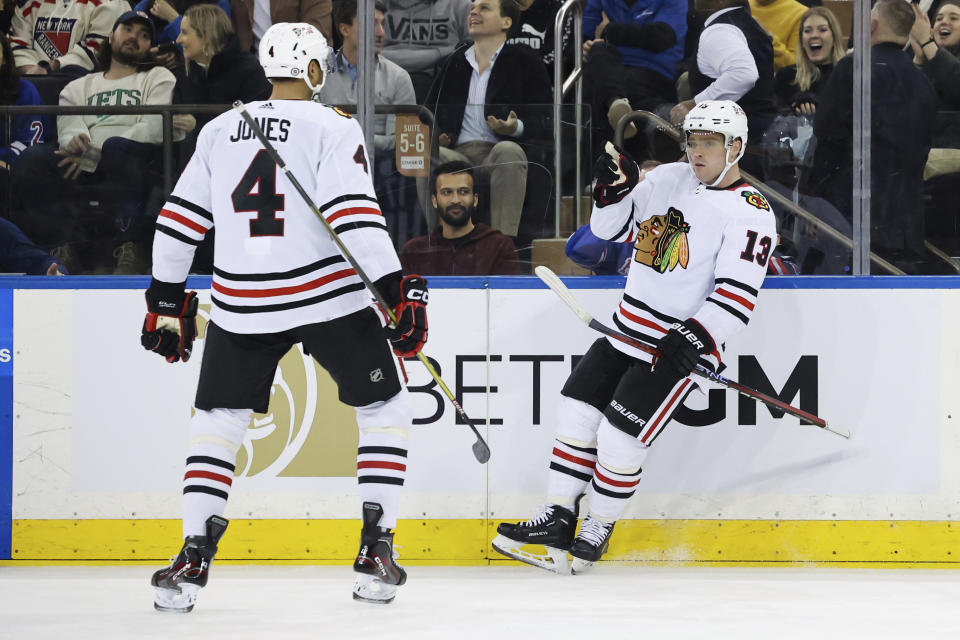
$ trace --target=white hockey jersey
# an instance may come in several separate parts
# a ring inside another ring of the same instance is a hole
[[[621,242],[634,242],[634,251],[623,296],[612,320],[621,332],[654,345],[668,331],[673,323],[693,318],[709,333],[718,349],[700,360],[715,369],[719,365],[724,341],[747,325],[755,306],[768,263],[777,243],[775,216],[765,198],[744,180],[724,189],[710,188],[701,183],[687,163],[673,163],[660,166],[646,173],[645,179],[620,202],[601,208],[594,206],[590,222],[592,232],[600,238]],[[613,347],[648,363],[652,356],[612,339]]]
[[[156,280],[176,283],[185,281],[196,247],[211,228],[216,227],[211,321],[234,333],[269,333],[344,316],[371,304],[371,296],[350,264],[343,258],[319,219],[268,155],[238,112],[231,110],[208,123],[200,133],[195,151],[158,218],[153,250],[153,275]],[[308,101],[275,100],[250,103],[247,107],[286,164],[372,282],[401,268],[374,192],[361,129],[357,121],[331,107]]]

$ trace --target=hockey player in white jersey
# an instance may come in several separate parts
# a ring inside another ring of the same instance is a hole
[[[764,197],[741,178],[738,165],[747,141],[747,118],[740,106],[730,101],[707,101],[688,112],[683,125],[687,162],[661,165],[649,171],[640,183],[638,166],[611,143],[596,165],[591,231],[600,238],[635,244],[625,290],[612,319],[619,331],[657,347],[661,355],[657,359],[622,342],[598,338],[565,382],[558,407],[555,440],[549,468],[547,504],[527,522],[500,524],[492,546],[504,555],[560,573],[581,572],[602,558],[615,525],[636,490],[648,450],[695,385],[689,374],[699,363],[715,371],[720,364],[725,341],[749,322],[777,237],[774,215]],[[586,492],[589,509],[576,535],[579,497]],[[546,553],[538,553],[525,545],[544,545]]]
[[[354,599],[388,603],[407,576],[393,556],[393,534],[406,467],[408,431],[412,423],[412,407],[395,358],[415,355],[427,340],[426,281],[415,274],[404,277],[374,193],[361,128],[356,121],[340,111],[311,101],[322,85],[330,49],[321,33],[309,24],[273,24],[260,42],[260,62],[274,86],[270,99],[246,107],[347,248],[397,314],[397,326],[384,328],[383,314],[373,310],[371,295],[309,206],[301,199],[236,110],[221,115],[202,128],[195,152],[158,218],[153,251],[153,278],[146,294],[148,312],[143,326],[142,345],[173,362],[189,359],[196,330],[197,294],[184,286],[197,244],[216,226],[210,314],[193,415],[183,489],[183,548],[170,566],[152,575],[157,610],[191,611],[200,588],[205,586],[218,542],[228,524],[223,516],[240,447],[253,412],[266,412],[278,361],[297,342],[327,370],[338,386],[340,401],[355,407],[359,430],[358,479],[362,505],[361,545],[355,564]]]

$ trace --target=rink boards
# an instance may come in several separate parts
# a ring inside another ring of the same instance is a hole
[[[751,325],[728,344],[725,375],[773,393],[852,431],[849,441],[787,417],[775,417],[765,408],[722,388],[692,394],[679,417],[655,443],[625,521],[618,524],[608,558],[639,561],[765,563],[769,562],[952,564],[960,506],[960,436],[956,428],[960,351],[954,336],[960,312],[960,278],[768,278]],[[172,366],[138,346],[146,278],[10,279],[0,294],[0,561],[165,560],[179,547],[180,492],[189,416],[200,359]],[[493,456],[486,466],[472,459],[473,438],[417,361],[406,363],[416,414],[397,541],[407,562],[480,564],[500,558],[488,547],[498,521],[527,518],[543,499],[558,393],[574,362],[597,337],[535,278],[432,278],[428,354],[488,440]],[[356,426],[351,409],[338,403],[331,379],[297,349],[282,360],[268,413],[255,416],[239,457],[227,515],[232,521],[217,559],[341,563],[356,554],[358,502],[355,481]],[[568,278],[579,300],[605,323],[618,302],[622,278]],[[201,339],[209,309],[209,278],[189,282],[201,292]]]

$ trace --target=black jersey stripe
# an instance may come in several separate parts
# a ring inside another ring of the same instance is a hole
[[[183,488],[183,494],[192,493],[203,493],[222,498],[223,500],[227,500],[229,496],[228,492],[202,485],[190,485]]]
[[[549,467],[550,469],[576,478],[585,482],[589,482],[592,478],[592,474],[580,472],[561,465],[552,461]]]
[[[180,206],[212,222],[214,219],[212,213],[201,207],[180,197],[171,195],[167,198],[167,202]]]
[[[556,440],[565,447],[586,453],[592,455],[597,455],[597,447],[581,447],[572,445],[562,440]]]
[[[631,225],[632,218],[628,218],[624,225],[621,228],[611,239],[611,241],[618,241],[621,237],[625,237],[629,233]]]
[[[380,221],[358,221],[354,222],[346,222],[335,227],[333,229],[335,233],[340,234],[344,232],[361,228],[372,227],[380,228],[386,231],[387,227],[385,223]]]
[[[651,346],[655,346],[658,343],[659,339],[643,333],[627,326],[623,322],[615,313],[613,316],[613,320],[621,332],[631,337],[643,341]]]
[[[407,457],[407,450],[395,447],[381,446],[363,446],[358,448],[358,455],[371,454],[375,454],[392,455],[402,457]]]
[[[223,468],[233,472],[235,471],[235,465],[219,459],[207,456],[189,456],[186,460],[186,465],[195,464],[206,464]]]
[[[634,495],[635,490],[628,492],[616,492],[608,490],[599,486],[598,485],[595,479],[591,481],[593,490],[594,490],[602,495],[617,499],[628,499]]]
[[[203,240],[194,239],[171,228],[159,223],[159,220],[156,224],[156,231],[160,232],[184,243],[194,246],[198,246]]]
[[[365,286],[361,281],[310,298],[283,303],[267,305],[251,306],[229,304],[211,295],[211,301],[220,308],[228,312],[244,314],[263,313],[282,311],[313,305],[346,294],[364,290]]]
[[[404,485],[404,479],[390,476],[380,476],[362,475],[357,477],[358,484],[365,484],[370,483],[379,484]]]
[[[345,202],[359,200],[364,200],[376,203],[378,202],[377,198],[375,197],[364,194],[347,194],[333,199],[319,207],[322,212],[326,212],[327,209],[338,204]]]
[[[748,316],[742,313],[733,307],[725,303],[721,302],[717,300],[712,297],[708,297],[706,302],[710,302],[718,306],[740,319],[744,324],[748,324],[749,320]]]
[[[655,318],[667,324],[668,326],[680,321],[677,318],[660,312],[639,300],[625,293],[623,295],[623,300],[633,306],[651,315]]]
[[[750,294],[755,297],[758,296],[758,290],[746,284],[730,278],[719,278],[714,280],[715,285],[726,284],[730,284]]]
[[[265,281],[289,279],[294,278],[337,264],[347,262],[342,256],[336,255],[290,270],[282,272],[259,273],[253,274],[243,274],[228,272],[214,266],[213,271],[214,274],[225,279],[236,281]]]

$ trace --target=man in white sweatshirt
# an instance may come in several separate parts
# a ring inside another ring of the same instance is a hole
[[[121,272],[127,273],[132,268],[129,244],[144,240],[143,233],[150,228],[145,215],[145,200],[159,167],[162,121],[160,115],[93,115],[61,115],[57,119],[59,150],[46,145],[32,147],[22,155],[15,178],[25,211],[39,243],[54,246],[76,238],[72,237],[78,213],[72,201],[76,185],[93,187],[97,197],[84,197],[100,203],[100,210],[115,217]],[[60,95],[60,106],[107,106],[171,104],[175,79],[171,71],[148,62],[154,35],[152,23],[144,12],[128,11],[118,18],[103,50],[106,71],[86,75],[68,84]]]

